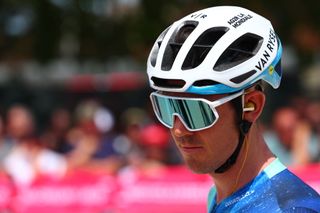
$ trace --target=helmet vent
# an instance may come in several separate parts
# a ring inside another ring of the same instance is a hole
[[[211,80],[197,80],[199,81],[195,81],[193,84],[193,86],[202,87],[206,86],[210,86],[214,85],[219,84],[218,82]]]
[[[260,48],[262,44],[263,38],[257,35],[249,33],[247,33],[242,36],[232,43],[223,53],[218,60],[213,69],[216,71],[224,71],[244,62],[252,57],[257,53]]]
[[[151,77],[151,79],[153,82],[155,86],[167,88],[176,88],[174,89],[182,88],[185,84],[186,82],[184,80],[176,79],[164,79],[155,77]]]
[[[156,41],[154,46],[151,52],[150,57],[150,61],[152,66],[154,67],[156,64],[156,62],[159,50],[162,43],[162,41],[166,34],[170,28],[169,26],[168,28],[163,31],[160,35]]]
[[[246,80],[256,73],[258,71],[254,70],[252,70],[250,71],[245,73],[234,78],[230,79],[230,81],[234,83],[239,84]]]
[[[165,50],[161,67],[161,69],[166,71],[170,70],[180,49],[186,40],[192,32],[196,27],[198,23],[199,22],[188,21],[184,23],[183,23],[181,27],[177,28],[177,29],[172,35]]]
[[[212,47],[229,29],[230,28],[224,27],[215,27],[205,31],[195,42],[185,59],[182,66],[182,70],[185,70],[194,68],[200,65],[203,61]]]

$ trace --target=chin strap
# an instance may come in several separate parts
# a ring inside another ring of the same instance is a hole
[[[236,161],[241,149],[242,145],[243,145],[246,134],[248,133],[252,124],[251,122],[244,120],[243,119],[240,123],[239,128],[240,130],[238,144],[235,150],[232,154],[226,161],[225,163],[215,170],[215,173],[222,173],[229,169]]]

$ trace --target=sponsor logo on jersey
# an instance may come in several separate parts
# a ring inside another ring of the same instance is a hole
[[[247,191],[246,193],[239,196],[233,199],[232,200],[225,203],[225,207],[227,207],[236,203],[253,194],[254,192],[254,190],[250,190],[252,191]]]

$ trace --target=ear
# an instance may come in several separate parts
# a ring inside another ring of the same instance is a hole
[[[249,92],[244,95],[244,106],[250,107],[252,109],[243,112],[243,119],[249,121],[249,122],[253,122],[257,120],[262,112],[263,109],[265,104],[265,95],[263,92],[256,90]]]

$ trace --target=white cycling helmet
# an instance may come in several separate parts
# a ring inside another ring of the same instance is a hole
[[[249,10],[240,7],[232,6],[219,6],[197,11],[175,22],[162,33],[156,41],[150,53],[147,64],[147,70],[150,86],[154,89],[162,91],[183,92],[202,94],[219,94],[235,92],[249,87],[258,81],[262,80],[268,83],[274,88],[278,88],[281,80],[281,60],[282,49],[280,41],[274,31],[270,21],[259,15]]]

